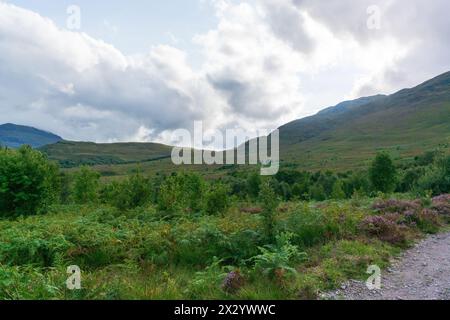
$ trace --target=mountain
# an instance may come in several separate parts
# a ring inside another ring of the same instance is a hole
[[[31,127],[18,125],[8,123],[6,124],[0,125],[0,145],[6,146],[12,148],[17,148],[23,145],[31,145],[34,149],[48,144],[52,144],[62,140],[62,138],[54,134]]]
[[[365,166],[378,150],[389,150],[395,157],[405,159],[442,145],[447,145],[450,141],[450,71],[410,89],[405,89],[391,95],[385,96],[380,95],[342,103],[334,107],[326,109],[314,116],[294,121],[285,125],[280,128],[280,147],[281,157],[284,162],[296,164],[303,168],[312,169],[348,169]]]
[[[99,144],[88,142],[61,141],[54,144],[47,145],[39,149],[39,150],[48,155],[49,159],[58,161],[64,167],[73,167],[83,165],[96,165],[123,164],[152,161],[169,158],[171,155],[172,147],[160,144],[152,143],[123,143]]]
[[[405,160],[442,145],[448,146],[450,139],[450,71],[410,89],[405,89],[391,95],[379,95],[343,102],[333,107],[327,108],[313,116],[297,120],[280,127],[280,154],[282,165],[295,167],[308,170],[346,170],[366,167],[377,152],[381,150],[388,150],[395,158]],[[153,161],[151,165],[157,171],[161,164],[154,160],[167,159],[162,165],[167,169],[171,167],[170,161],[171,147],[157,144],[124,143],[120,144],[100,144],[62,141],[55,144],[44,146],[41,150],[48,154],[51,159],[58,160],[63,166],[70,167],[82,164],[122,164]]]

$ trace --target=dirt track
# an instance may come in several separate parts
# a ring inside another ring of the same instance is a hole
[[[342,286],[339,290],[323,295],[324,299],[372,300],[450,300],[450,232],[442,234],[434,235],[422,241],[415,246],[404,253],[396,260],[390,268],[382,271],[381,278],[381,290],[369,290],[364,282],[356,281],[351,281]]]

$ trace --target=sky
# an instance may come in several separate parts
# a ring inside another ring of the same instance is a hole
[[[177,129],[191,129],[195,121],[202,121],[206,133],[240,128],[245,130],[272,129],[345,100],[382,93],[387,94],[415,85],[450,70],[450,20],[448,16],[450,4],[447,0],[325,0],[178,0],[156,1],[18,0],[0,1],[0,123],[9,122],[32,126],[56,133],[66,139],[101,142],[146,141],[175,143],[172,133]]]

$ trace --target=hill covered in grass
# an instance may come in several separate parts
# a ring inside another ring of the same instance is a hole
[[[375,153],[383,149],[388,150],[397,158],[405,159],[450,142],[450,71],[411,89],[405,89],[388,96],[375,96],[342,103],[334,107],[326,109],[314,116],[294,121],[285,125],[280,128],[281,157],[284,162],[293,163],[308,169],[348,169],[365,166]]]
[[[447,147],[450,140],[450,71],[411,89],[405,89],[391,95],[379,95],[343,102],[333,107],[327,108],[313,116],[297,120],[280,127],[280,154],[282,166],[290,166],[308,170],[343,170],[364,168],[379,150],[388,150],[397,159],[406,160],[443,145]],[[58,160],[64,167],[74,167],[82,164],[95,165],[128,165],[140,162],[152,162],[163,159],[165,161],[155,163],[156,166],[172,167],[170,160],[171,147],[157,144],[122,143],[118,144],[100,144],[64,141],[41,148],[52,160]],[[204,165],[198,168],[203,171]]]
[[[163,159],[170,158],[171,152],[171,147],[165,145],[153,143],[123,143],[99,144],[87,142],[60,141],[60,142],[40,148],[41,151],[48,155],[49,159],[58,161],[64,167],[74,167],[82,165],[128,164],[132,163],[153,161]]]
[[[52,144],[62,140],[62,138],[54,134],[41,130],[31,127],[8,123],[6,124],[0,125],[0,145],[12,148],[17,148],[23,145],[29,145],[35,148],[43,146],[48,144]]]

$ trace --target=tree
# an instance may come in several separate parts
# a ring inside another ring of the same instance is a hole
[[[24,146],[17,150],[5,149],[0,149],[0,214],[8,216],[15,215],[31,215],[44,212],[48,206],[58,201],[60,192],[59,168],[56,164],[49,162],[44,155],[28,146]]]
[[[100,175],[99,173],[89,168],[90,167],[83,166],[79,171],[74,174],[72,192],[72,196],[74,201],[79,204],[83,204],[95,202],[98,200],[99,183]]]
[[[158,205],[160,210],[172,214],[178,212],[199,212],[204,209],[206,184],[202,177],[197,174],[189,173],[182,173],[180,174],[175,174],[165,179],[160,188],[158,196]]]
[[[343,183],[341,180],[337,180],[333,185],[331,197],[332,199],[341,200],[346,198],[346,195],[343,189]]]
[[[260,192],[261,188],[261,177],[259,173],[253,172],[248,178],[248,183],[247,181],[248,187],[248,191],[251,197],[257,197]]]
[[[322,201],[326,200],[326,196],[324,188],[321,184],[317,183],[310,188],[310,198],[317,201]]]
[[[263,212],[262,213],[263,217],[264,233],[269,242],[273,242],[275,238],[275,217],[276,209],[279,203],[275,193],[271,185],[270,180],[263,182],[261,186],[260,196],[263,208]]]
[[[216,183],[211,186],[206,194],[206,212],[209,214],[224,213],[228,208],[230,203],[229,198],[229,187],[221,183]]]
[[[372,163],[370,170],[370,176],[371,182],[376,191],[380,191],[384,193],[388,193],[392,192],[395,188],[396,184],[396,169],[392,160],[389,154],[385,152],[380,152],[382,153],[378,153],[376,157]]]
[[[102,197],[104,201],[111,204],[121,210],[132,209],[143,206],[151,202],[152,196],[152,186],[149,179],[141,174],[140,170],[136,170],[138,171],[126,179],[120,182],[114,182],[105,186],[102,191]]]

